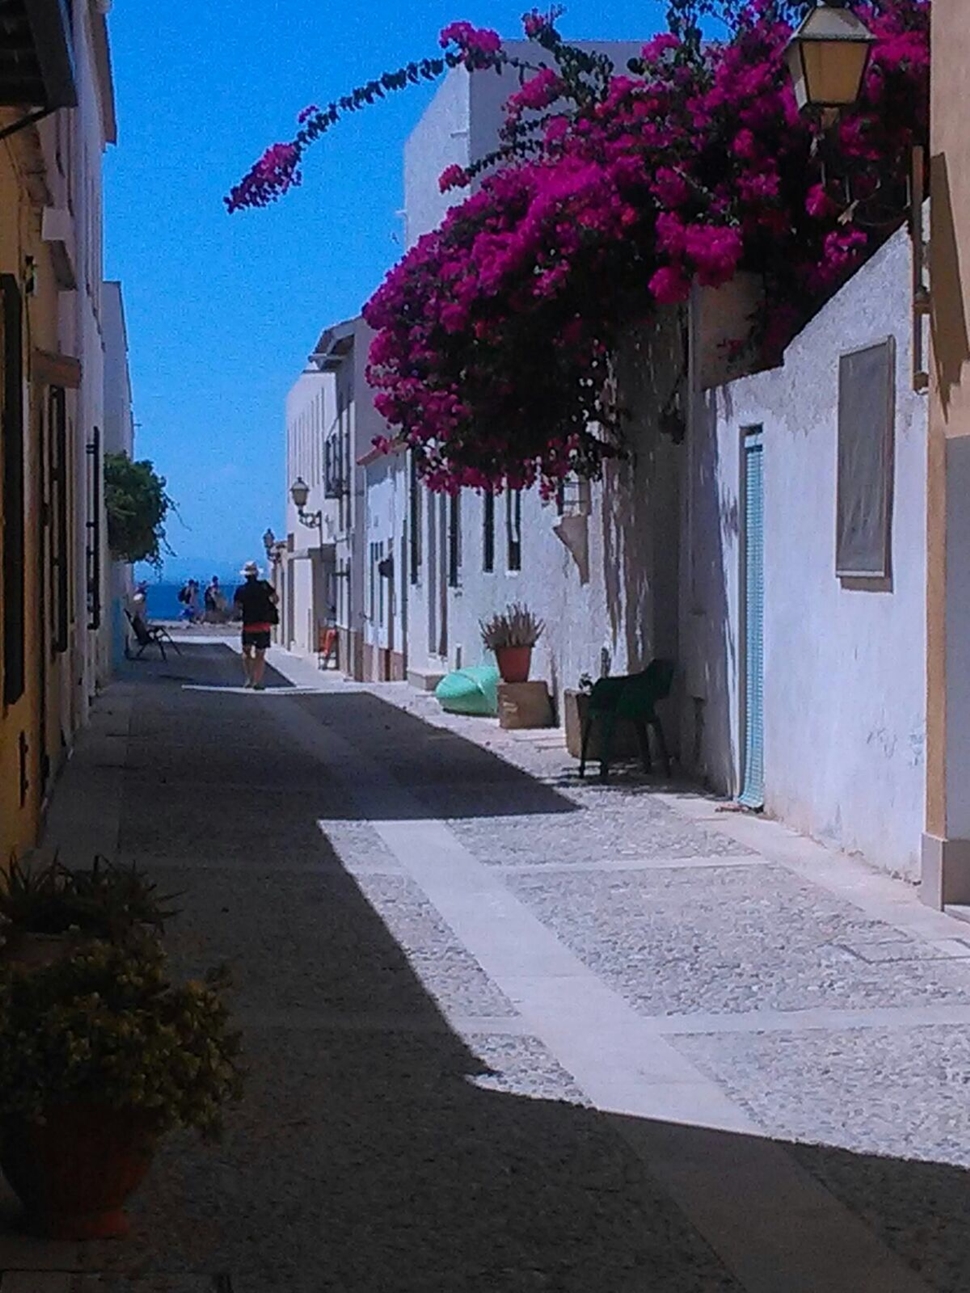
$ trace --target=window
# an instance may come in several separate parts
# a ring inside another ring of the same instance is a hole
[[[48,446],[49,534],[48,543],[49,561],[50,617],[49,630],[52,654],[67,651],[69,640],[70,588],[70,567],[68,553],[69,504],[68,499],[68,446],[66,392],[62,387],[51,387],[48,396]]]
[[[378,625],[382,630],[385,625],[385,590],[386,580],[383,567],[385,545],[382,540],[376,545],[375,562],[375,568],[378,592],[378,608],[377,619]]]
[[[509,489],[506,494],[507,571],[521,571],[521,491],[516,489]]]
[[[838,445],[836,572],[840,578],[885,578],[889,576],[893,464],[895,345],[893,337],[882,342],[841,356],[839,366]]]
[[[25,482],[24,478],[25,460],[23,392],[23,327],[21,295],[15,276],[3,273],[0,277],[0,294],[2,298],[2,338],[3,360],[2,431],[3,592],[3,702],[8,705],[16,702],[25,690]]]
[[[591,488],[589,480],[575,475],[570,475],[559,482],[556,495],[557,510],[558,516],[587,517],[591,514]]]
[[[369,601],[368,618],[372,624],[376,623],[378,574],[377,567],[377,553],[378,545],[372,541],[369,546]]]
[[[333,433],[326,439],[324,449],[324,496],[329,499],[339,499],[344,492],[344,484],[341,457],[341,447],[339,434]]]
[[[419,584],[422,558],[421,537],[422,515],[422,490],[413,453],[410,457],[409,498],[409,551],[410,580],[413,585]]]
[[[102,585],[101,487],[103,468],[100,428],[94,426],[91,441],[86,444],[86,458],[88,466],[88,517],[86,523],[86,573],[88,629],[95,630],[101,627],[102,601]]]
[[[483,497],[483,548],[482,565],[483,571],[489,573],[494,571],[495,544],[495,498],[493,493],[486,493]]]
[[[448,511],[448,583],[450,587],[457,588],[460,583],[461,559],[461,499],[460,492],[449,496]]]

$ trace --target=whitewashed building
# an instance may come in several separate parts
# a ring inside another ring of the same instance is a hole
[[[780,367],[697,392],[688,441],[681,632],[684,689],[682,741],[689,765],[712,785],[841,850],[859,852],[886,869],[917,879],[924,806],[926,703],[925,645],[927,401],[912,388],[911,250],[907,232],[901,229],[790,344]]]
[[[901,230],[793,340],[780,367],[750,374],[728,364],[723,342],[739,338],[758,299],[757,283],[743,275],[719,292],[697,291],[689,307],[659,311],[650,323],[630,332],[617,358],[618,401],[629,410],[626,458],[607,464],[601,482],[571,481],[547,504],[536,491],[433,496],[415,478],[407,453],[376,454],[372,438],[386,433],[364,378],[369,331],[359,318],[325,331],[311,362],[335,380],[334,462],[340,463],[335,568],[342,667],[355,678],[396,679],[430,689],[447,671],[486,659],[478,621],[514,601],[526,603],[547,625],[533,658],[533,677],[546,679],[561,716],[564,693],[586,676],[634,672],[659,656],[677,663],[676,687],[662,710],[669,743],[686,773],[839,849],[863,854],[887,870],[917,877],[925,795],[926,403],[913,389],[910,247]],[[438,191],[437,177],[449,164],[467,165],[491,149],[511,84],[458,71],[448,76],[409,140],[404,154],[408,244],[441,222],[451,199]]]
[[[331,624],[335,590],[335,539],[341,523],[340,502],[326,473],[325,446],[337,426],[336,384],[332,372],[322,371],[311,362],[288,393],[286,404],[286,536],[277,580],[280,597],[280,623],[276,636],[283,645],[300,654],[311,655],[318,651],[321,630]],[[292,499],[291,486],[300,480],[308,489],[308,499],[301,512]]]
[[[128,342],[121,283],[117,281],[105,281],[102,290],[104,349],[104,453],[122,453],[134,457],[134,426],[128,354]],[[132,592],[132,568],[129,563],[111,560],[108,567],[106,613],[108,635],[103,642],[101,676],[105,678],[123,657],[126,638],[126,621],[123,613]]]
[[[429,494],[412,480],[409,491],[409,556],[407,677],[415,686],[432,688],[447,670],[484,659],[477,619],[513,600],[523,601],[547,620],[547,629],[535,657],[534,675],[547,677],[556,696],[588,670],[598,677],[603,662],[620,671],[647,663],[656,636],[633,602],[649,597],[632,555],[645,532],[634,534],[615,508],[611,520],[603,511],[603,488],[597,485],[562,503],[568,519],[554,506],[542,506],[536,490],[489,499],[468,490],[455,499]],[[459,67],[450,72],[407,141],[404,156],[405,228],[408,247],[436,226],[463,192],[440,194],[437,177],[450,165],[468,166],[489,154],[497,145],[505,101],[519,86],[516,70],[471,74]],[[645,437],[638,465],[620,468],[610,479],[636,509],[645,473],[668,468],[653,459],[664,447],[654,442],[649,413],[634,434]],[[579,42],[583,48],[605,51],[619,69],[640,52],[642,42]],[[609,570],[619,550],[638,592],[617,586]],[[540,62],[548,56],[529,42],[508,42],[506,47],[512,56]]]
[[[372,333],[360,316],[327,327],[318,339],[307,368],[290,392],[287,405],[287,481],[302,480],[310,489],[302,520],[290,496],[287,501],[287,536],[283,557],[281,642],[307,656],[319,652],[321,631],[333,626],[338,632],[338,666],[352,678],[375,680],[403,679],[406,613],[404,458],[374,453],[374,437],[387,434],[387,425],[377,412],[364,374]]]
[[[628,461],[607,465],[603,482],[568,484],[558,503],[543,505],[534,491],[489,499],[467,491],[455,500],[412,488],[409,503],[408,678],[430,688],[446,670],[484,659],[477,620],[516,599],[546,619],[532,674],[546,679],[557,701],[581,676],[634,671],[660,655],[678,663],[676,689],[664,712],[682,767],[724,794],[766,811],[836,848],[862,853],[886,869],[917,877],[924,806],[926,401],[913,391],[910,247],[901,230],[792,341],[781,367],[728,380],[722,342],[740,336],[757,294],[744,277],[718,292],[697,292],[688,311],[660,313],[655,324],[631,334],[618,360],[619,401],[630,410]],[[433,180],[450,163],[466,164],[489,150],[504,92],[491,79],[454,75],[447,80],[408,142],[404,160],[408,242],[439,222],[448,206]],[[671,436],[666,412],[676,403],[679,386],[686,434]]]

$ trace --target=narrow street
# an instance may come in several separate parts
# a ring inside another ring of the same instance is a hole
[[[133,1237],[113,1244],[43,1244],[14,1234],[12,1198],[2,1195],[1,1293],[263,1293],[533,1293],[951,1293],[970,1288],[970,1116],[970,928],[920,905],[912,890],[762,820],[715,812],[714,802],[629,775],[581,783],[557,733],[501,733],[493,721],[449,718],[402,683],[363,688],[274,650],[265,694],[242,692],[238,657],[225,642],[195,638],[167,660],[132,663],[100,700],[52,805],[47,842],[78,866],[96,851],[141,865],[180,901],[168,942],[186,973],[228,962],[249,1072],[244,1104],[229,1113],[224,1143],[210,1148],[181,1133],[168,1138],[132,1207]]]

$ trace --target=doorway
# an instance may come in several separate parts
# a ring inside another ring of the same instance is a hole
[[[741,731],[743,755],[740,804],[751,809],[761,809],[764,804],[764,479],[763,434],[761,426],[743,430],[741,465],[742,491],[742,536],[741,565],[743,655],[741,673]]]

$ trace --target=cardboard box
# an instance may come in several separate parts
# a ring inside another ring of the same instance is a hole
[[[543,728],[553,726],[552,704],[545,681],[528,681],[521,683],[499,683],[498,688],[498,710],[500,728],[507,729]]]
[[[563,703],[566,744],[568,753],[578,761],[581,755],[582,726],[588,702],[588,693],[566,689],[564,693]],[[629,721],[618,720],[615,726],[610,759],[620,761],[639,757],[640,753],[635,728]],[[594,722],[587,754],[587,762],[597,762],[601,756],[599,740],[599,722]]]

